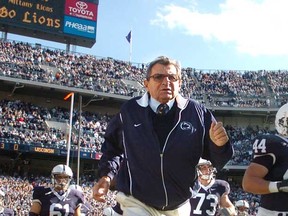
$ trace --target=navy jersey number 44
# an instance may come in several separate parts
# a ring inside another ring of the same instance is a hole
[[[261,135],[254,140],[253,147],[253,162],[264,166],[268,169],[268,173],[265,177],[266,180],[271,181],[280,181],[288,179],[288,139],[278,135]],[[260,206],[267,209],[272,209],[278,211],[288,211],[288,205],[286,205],[288,202],[288,193],[284,193],[280,192],[281,193],[276,193],[266,194],[261,196],[261,202]],[[281,202],[278,201],[281,200]],[[282,204],[285,203],[285,205]]]

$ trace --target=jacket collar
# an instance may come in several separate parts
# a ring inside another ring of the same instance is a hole
[[[142,97],[137,100],[138,105],[142,106],[143,107],[147,107],[149,104],[149,98],[150,96],[148,92],[146,92]],[[176,100],[178,108],[183,109],[186,107],[188,100],[189,99],[186,99],[179,94],[176,96]]]

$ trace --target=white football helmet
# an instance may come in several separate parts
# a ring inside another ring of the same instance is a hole
[[[70,167],[66,165],[62,164],[59,164],[54,167],[51,172],[51,180],[54,187],[55,188],[61,191],[66,191],[68,188],[72,179],[73,175],[73,173]],[[59,179],[58,175],[62,176]]]
[[[249,203],[245,200],[238,200],[235,204],[236,207],[240,207],[249,208]]]
[[[288,136],[288,103],[280,107],[280,108],[276,114],[275,121],[275,127],[278,133],[281,135],[286,136],[284,137]]]
[[[245,200],[238,200],[235,204],[236,209],[237,211],[237,215],[240,216],[249,216],[249,211],[248,213],[249,207],[249,203]]]
[[[216,168],[214,168],[211,162],[211,161],[200,158],[200,159],[197,165],[196,166],[197,173],[200,178],[204,180],[208,180],[213,178],[214,177],[216,172]],[[208,165],[209,167],[209,172],[205,174],[202,173],[201,168],[201,167],[205,165]]]

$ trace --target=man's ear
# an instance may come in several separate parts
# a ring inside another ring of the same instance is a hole
[[[182,80],[180,80],[179,83],[179,88],[181,88],[182,82]]]
[[[146,80],[144,80],[144,86],[148,92],[148,81]]]

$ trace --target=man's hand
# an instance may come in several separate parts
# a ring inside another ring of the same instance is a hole
[[[280,193],[281,192],[288,192],[288,178],[287,180],[283,180],[283,181],[277,183],[277,187]]]
[[[223,126],[222,122],[212,122],[209,132],[210,138],[214,144],[215,143],[219,147],[224,145],[228,142],[229,138],[224,127]]]
[[[111,180],[108,176],[104,176],[96,183],[92,189],[93,193],[93,198],[98,201],[101,202],[105,202],[105,198],[108,192],[110,185]]]

